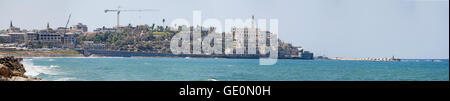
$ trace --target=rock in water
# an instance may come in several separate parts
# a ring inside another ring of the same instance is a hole
[[[22,61],[22,58],[16,58],[13,56],[7,56],[5,57],[0,57],[0,81],[39,81],[42,79],[38,78],[31,78],[23,74],[26,72],[26,71],[23,65],[19,62]]]

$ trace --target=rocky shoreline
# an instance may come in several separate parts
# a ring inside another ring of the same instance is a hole
[[[3,56],[5,57],[0,57],[0,81],[40,81],[43,79],[29,77],[23,74],[26,72],[26,71],[23,65],[23,64],[19,63],[22,61],[22,58],[16,58],[13,56]]]

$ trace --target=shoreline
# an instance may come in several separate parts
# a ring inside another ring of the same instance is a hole
[[[76,55],[60,55],[46,56],[40,55],[42,56],[32,55],[10,55],[12,54],[6,55],[0,54],[0,57],[13,56],[19,58],[175,58],[194,59],[260,59],[258,58],[232,58],[214,57],[190,57],[172,56],[129,56],[131,57],[121,56],[84,56],[80,54]],[[294,59],[284,58],[280,58],[278,59],[287,60],[324,60],[341,61],[393,61],[412,60],[450,60],[448,59],[437,59],[439,58],[433,59],[398,59],[392,60],[388,58],[385,58],[385,60],[381,59],[383,58],[379,58],[381,60],[376,60],[377,58],[372,58],[374,60],[372,60],[365,58],[341,58],[335,59],[337,58],[321,59]]]
[[[216,55],[194,54],[181,54],[159,53],[150,53],[140,52],[118,51],[94,51],[88,52],[88,54],[87,55],[85,51],[75,50],[58,50],[54,51],[0,51],[0,56],[13,56],[23,58],[87,58],[94,57],[92,58],[107,57],[109,58],[114,57],[121,58],[125,57],[134,58],[141,58],[139,57],[146,58],[180,58],[191,59],[189,58],[196,59],[254,59],[267,58],[260,55],[233,55],[235,54],[229,55]],[[313,59],[306,59],[295,57],[280,57],[277,59],[285,59],[306,60],[315,60]]]
[[[192,57],[187,58],[185,57],[111,57],[107,56],[99,57],[86,57],[82,56],[84,57],[17,57],[20,58],[26,58],[30,59],[37,58],[171,58],[178,59],[176,58],[183,59],[251,59],[249,58],[210,58]],[[302,59],[279,59],[282,60],[294,60],[311,61],[376,61],[374,60],[344,60],[326,59],[312,59],[308,60]],[[417,60],[427,60],[431,61],[436,60],[450,60],[450,59],[400,59],[400,61],[404,61]],[[382,62],[384,61],[379,61]],[[2,57],[1,55],[0,57]],[[388,62],[387,60],[386,62]],[[395,62],[394,60],[393,62]]]
[[[151,54],[146,56],[140,55],[133,56],[133,54],[132,54],[128,56],[106,56],[111,54],[100,55],[98,54],[90,54],[89,56],[83,55],[84,54],[78,52],[78,53],[74,52],[74,50],[58,50],[56,51],[0,51],[0,56],[4,57],[5,56],[12,56],[20,58],[175,58],[196,59],[258,59],[261,57],[253,57],[245,56],[241,57],[237,56],[225,56],[203,55],[194,55],[190,54],[186,55],[184,54],[180,55],[166,54],[156,54],[148,53]],[[334,58],[320,59],[311,59],[289,58],[277,58],[280,59],[305,60],[326,60],[345,61],[393,61],[412,60],[410,59],[388,58],[352,58],[336,57],[332,57]],[[445,59],[419,59],[422,60],[447,60]]]
[[[194,57],[184,56],[186,57],[180,56],[103,56],[97,55],[85,56],[81,54],[56,54],[49,56],[51,55],[26,55],[20,54],[22,55],[12,54],[4,55],[6,54],[0,54],[0,57],[13,56],[19,58],[174,58],[193,59],[260,59],[258,58],[232,58],[216,57],[210,56],[212,57]],[[323,60],[342,61],[394,61],[413,60],[450,60],[448,59],[402,59],[394,58],[396,59],[386,58],[347,58],[337,57],[339,58],[334,57],[336,58],[320,59],[302,59],[284,58],[280,58],[278,59],[287,60]]]

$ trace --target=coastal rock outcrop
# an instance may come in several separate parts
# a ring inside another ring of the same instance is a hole
[[[38,78],[32,78],[25,75],[24,74],[26,71],[23,65],[19,62],[22,61],[22,58],[16,58],[13,56],[6,56],[4,57],[0,57],[0,81],[39,81],[42,79]]]

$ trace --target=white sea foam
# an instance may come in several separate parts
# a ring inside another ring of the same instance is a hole
[[[65,77],[63,78],[56,79],[53,81],[67,81],[77,79],[75,78],[69,77]]]
[[[210,81],[220,81],[212,78],[211,78],[207,80]]]
[[[443,62],[440,60],[435,60],[432,62]]]
[[[42,74],[53,75],[58,75],[62,73],[63,72],[59,72],[55,69],[59,67],[58,65],[43,66],[35,65],[33,64],[32,59],[25,59],[21,62],[24,66],[26,71],[25,74],[25,75],[34,77],[42,73]]]

